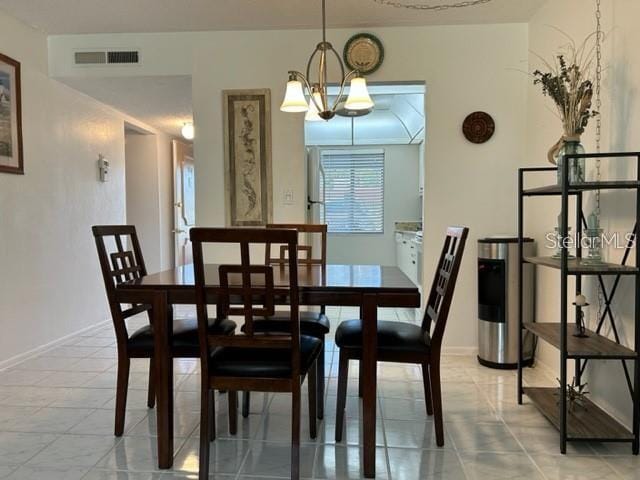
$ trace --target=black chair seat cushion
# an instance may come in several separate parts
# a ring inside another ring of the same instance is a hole
[[[413,324],[403,322],[389,321],[378,321],[378,330],[377,334],[378,350],[394,351],[399,352],[422,353],[428,354],[430,351],[430,338],[428,333],[424,332],[420,326]],[[353,349],[361,349],[363,333],[362,330],[362,321],[358,319],[341,322],[336,332],[335,339],[337,346]]]
[[[199,348],[199,342],[197,324],[197,319],[193,318],[186,319],[174,320],[173,325],[173,330],[172,345],[174,349],[193,349],[196,353]],[[153,333],[151,327],[147,325],[135,331],[128,339],[128,347],[133,350],[140,351],[148,350],[152,352],[154,348]],[[236,323],[228,319],[224,319],[216,323],[216,319],[209,319],[209,331],[213,334],[219,334],[230,335],[236,328]]]
[[[286,349],[245,348],[223,347],[214,350],[211,355],[212,360],[210,373],[214,376],[237,377],[275,378],[286,378],[291,376],[291,351]],[[322,345],[321,341],[313,337],[300,335],[301,374],[306,374],[309,370],[320,353]]]
[[[330,330],[330,324],[327,316],[318,312],[299,311],[300,327],[300,331],[302,335],[307,335],[322,339]],[[254,331],[262,333],[269,332],[275,332],[286,333],[290,331],[290,321],[288,312],[276,312],[275,316],[254,319]]]

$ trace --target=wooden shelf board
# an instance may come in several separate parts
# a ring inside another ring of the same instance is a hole
[[[586,264],[581,260],[574,258],[568,260],[568,273],[574,275],[578,274],[589,275],[614,275],[618,274],[635,275],[639,273],[637,267],[610,263],[605,263],[598,265],[594,265]],[[561,262],[560,258],[548,257],[524,257],[525,262],[557,269],[561,269]]]
[[[590,330],[586,332],[589,336],[586,338],[581,338],[573,336],[575,329],[575,324],[569,324],[567,327],[567,343],[568,355],[572,358],[631,359],[635,359],[636,355],[634,351]],[[525,323],[524,328],[533,333],[553,346],[560,349],[560,323]]]
[[[609,441],[632,441],[634,437],[631,432],[603,410],[587,398],[582,406],[577,405],[571,410],[567,409],[567,438],[578,440]],[[525,387],[524,392],[548,420],[558,429],[560,428],[560,410],[559,406],[560,388],[541,388]]]
[[[640,182],[631,180],[623,180],[621,181],[613,181],[587,182],[579,184],[570,185],[569,190],[569,194],[576,194],[582,191],[587,191],[609,189],[640,189]],[[535,196],[558,195],[562,195],[562,187],[558,185],[547,185],[545,186],[532,188],[523,190],[523,195],[528,196]]]

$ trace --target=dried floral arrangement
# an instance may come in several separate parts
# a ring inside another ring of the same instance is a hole
[[[591,34],[579,45],[569,36],[561,32],[569,41],[554,57],[551,62],[534,53],[539,60],[544,64],[544,71],[537,69],[532,73],[534,85],[540,85],[543,95],[550,97],[554,103],[559,118],[563,124],[564,135],[549,153],[549,159],[559,149],[565,140],[579,140],[590,119],[599,114],[592,107],[595,52],[596,52],[596,33]]]

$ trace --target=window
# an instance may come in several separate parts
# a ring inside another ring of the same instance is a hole
[[[327,150],[321,153],[322,168],[324,172],[324,180],[325,222],[330,233],[383,233],[384,209],[384,150],[354,150],[332,151]]]

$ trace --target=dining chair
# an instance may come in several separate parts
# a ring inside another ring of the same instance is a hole
[[[92,226],[116,337],[118,363],[117,368],[115,419],[115,436],[122,436],[124,429],[130,365],[130,358],[150,358],[147,407],[151,408],[155,407],[154,368],[154,348],[151,306],[146,304],[132,305],[124,309],[117,299],[116,292],[117,285],[129,281],[135,281],[147,275],[147,271],[135,227],[126,225]],[[171,351],[173,358],[200,358],[197,320],[193,318],[173,320],[173,333]],[[213,332],[225,335],[235,334],[236,325],[233,321],[226,319],[218,320],[210,319],[207,327]],[[129,334],[127,323],[127,319],[145,312],[149,315],[149,324],[141,327]]]
[[[298,265],[309,267],[316,265],[325,273],[327,262],[327,224],[267,224],[266,229],[292,229],[298,231]],[[299,312],[301,334],[310,336],[320,339],[322,343],[322,350],[318,362],[317,385],[318,397],[318,419],[322,419],[324,415],[325,369],[325,337],[330,331],[330,323],[326,313],[326,306],[320,306],[320,312],[304,311]],[[254,319],[254,329],[258,332],[286,332],[290,330],[290,321],[287,311],[276,311],[274,316]],[[286,245],[265,244],[265,265],[284,265],[287,261],[288,250]],[[249,416],[250,392],[243,392],[242,414],[245,418]],[[276,247],[276,254],[274,257],[272,247]],[[300,242],[304,235],[305,244]]]
[[[237,391],[287,392],[292,394],[292,426],[291,479],[300,479],[300,432],[301,384],[308,375],[310,438],[316,438],[316,375],[317,363],[322,347],[320,339],[300,334],[297,247],[297,232],[293,230],[242,228],[192,228],[189,235],[192,242],[201,360],[201,403],[199,479],[208,479],[210,441],[215,440],[215,419],[214,390],[227,390],[229,397],[229,427],[232,434],[237,432]],[[245,322],[243,334],[232,337],[211,333],[207,328],[207,309],[211,291],[210,285],[220,285],[215,292],[218,314],[224,317],[236,315],[242,316]],[[289,322],[291,328],[286,332],[260,332],[255,329],[256,318],[274,315],[276,298],[290,298]],[[240,250],[240,265],[205,266],[203,256],[203,244],[236,244]],[[251,263],[250,250],[251,245],[277,243],[287,245],[290,252],[286,261],[278,266]],[[274,284],[274,269],[283,269],[282,278],[288,278],[287,284]],[[238,306],[238,299],[242,300],[242,306]]]
[[[440,361],[442,341],[459,270],[469,229],[465,227],[448,227],[444,244],[437,267],[421,325],[394,321],[377,321],[377,360],[384,362],[419,364],[422,368],[424,390],[427,416],[434,415],[436,442],[438,446],[444,446],[444,439],[440,374]],[[349,360],[362,360],[362,341],[363,335],[362,320],[356,319],[342,322],[338,328],[335,337],[339,350],[339,368],[335,438],[338,443],[342,440],[347,388]]]

